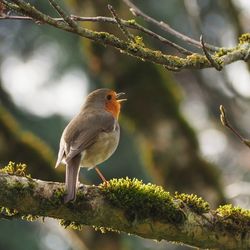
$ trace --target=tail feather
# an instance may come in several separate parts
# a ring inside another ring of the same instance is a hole
[[[65,154],[64,143],[61,138],[60,146],[59,148],[58,157],[56,163],[55,168],[57,168],[63,160]]]
[[[76,196],[77,187],[79,172],[80,166],[80,162],[81,156],[79,155],[77,155],[66,164],[66,176],[65,181],[66,191],[67,193],[64,198],[64,203],[66,203],[70,201],[75,200]]]

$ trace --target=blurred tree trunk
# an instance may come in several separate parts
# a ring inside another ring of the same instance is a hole
[[[38,178],[42,178],[46,180],[60,179],[59,173],[55,171],[53,166],[54,164],[55,158],[53,153],[46,143],[32,133],[33,132],[23,131],[16,120],[7,109],[2,106],[0,108],[0,157],[1,161],[0,163],[2,166],[7,164],[10,160],[12,161],[24,163],[29,166],[29,171],[34,177]],[[61,179],[62,181],[62,174]]]

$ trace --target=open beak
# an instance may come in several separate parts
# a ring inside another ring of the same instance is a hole
[[[125,99],[117,99],[121,96],[126,94],[123,92],[118,93],[116,94],[116,98],[117,102],[120,102],[118,103],[128,100],[124,98]]]

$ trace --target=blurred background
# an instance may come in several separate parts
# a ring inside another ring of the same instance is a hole
[[[27,21],[0,20],[0,163],[2,167],[10,161],[26,163],[32,177],[45,180],[64,181],[64,168],[54,169],[60,136],[67,123],[79,110],[81,104],[88,93],[97,88],[106,87],[125,92],[128,100],[122,107],[121,126],[121,142],[115,154],[101,166],[102,171],[107,179],[129,176],[164,186],[165,190],[197,194],[208,200],[213,208],[227,201],[250,209],[249,189],[250,174],[249,170],[250,152],[239,140],[221,125],[219,118],[219,105],[224,104],[231,123],[246,137],[250,138],[250,129],[248,125],[250,121],[250,82],[249,75],[250,63],[238,62],[228,66],[219,73],[215,69],[193,70],[186,70],[176,73],[170,72],[160,66],[138,60],[120,53],[112,48],[99,45],[71,34],[47,26]],[[143,11],[157,19],[165,21],[177,30],[197,39],[202,32],[206,41],[217,46],[229,47],[237,44],[239,35],[249,31],[250,13],[250,2],[246,0],[223,0],[219,1],[199,0],[157,0],[137,0],[136,3]],[[108,233],[102,234],[87,226],[82,232],[62,228],[56,220],[46,219],[44,223],[40,222],[10,221],[0,220],[0,249],[82,250],[115,250],[192,249],[189,247],[163,242],[157,242],[123,234]],[[112,4],[121,18],[128,19],[134,18],[122,1],[84,0],[65,0],[64,5],[71,14],[82,16],[111,16],[106,4]],[[111,32],[122,38],[120,30],[113,24],[81,23],[86,28]],[[143,35],[144,44],[167,53],[177,55],[179,53]],[[90,184],[99,184],[100,180],[94,171],[87,171],[83,169],[81,173],[81,181]],[[140,23],[185,47],[194,51],[199,51],[137,18]],[[55,12],[46,1],[31,1],[36,7],[55,17]],[[142,34],[130,31],[138,36]]]

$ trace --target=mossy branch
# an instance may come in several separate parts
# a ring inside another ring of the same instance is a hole
[[[170,70],[177,71],[184,69],[198,69],[214,67],[208,59],[207,57],[196,53],[184,57],[168,55],[158,50],[154,50],[145,46],[143,43],[134,41],[124,41],[114,35],[107,32],[100,32],[94,31],[84,28],[69,18],[64,22],[39,11],[35,7],[23,0],[12,0],[13,4],[5,0],[2,0],[7,10],[13,10],[25,16],[22,18],[27,21],[27,17],[39,24],[47,24],[56,28],[79,35],[79,36],[84,37],[104,45],[108,45],[117,49],[122,53],[135,57],[141,60],[159,64]],[[221,68],[229,64],[239,60],[248,60],[250,53],[250,34],[243,34],[240,38],[238,45],[233,48],[222,48],[217,50],[213,55],[213,61]],[[149,30],[143,28],[142,31],[145,32],[155,38],[162,40],[160,36]],[[130,27],[136,28],[140,27],[135,22],[123,21],[122,24],[126,24]],[[186,53],[187,51],[174,43],[173,47],[180,49]],[[6,15],[5,15],[0,18],[1,20],[8,19],[12,19]],[[109,19],[105,19],[105,22],[116,23],[114,20]],[[70,19],[74,24],[76,26],[69,25]],[[103,21],[103,19],[96,19],[93,21]],[[22,20],[21,16],[19,16],[18,20]],[[74,16],[73,20],[77,20]],[[170,41],[169,45],[173,44]],[[163,38],[165,43],[166,39]]]
[[[47,182],[26,177],[14,175],[17,172],[7,169],[0,174],[0,206],[2,207],[0,217],[6,219],[21,218],[31,221],[40,217],[49,217],[61,220],[61,225],[75,227],[79,229],[83,225],[90,225],[101,230],[121,231],[132,234],[151,239],[174,241],[202,248],[235,249],[250,249],[250,211],[228,205],[221,207],[216,210],[210,210],[208,203],[194,195],[179,194],[171,195],[158,186],[150,184],[144,184],[140,181],[127,179],[111,180],[107,186],[91,186],[83,185],[78,192],[76,202],[67,204],[63,204],[64,188],[64,183]]]

